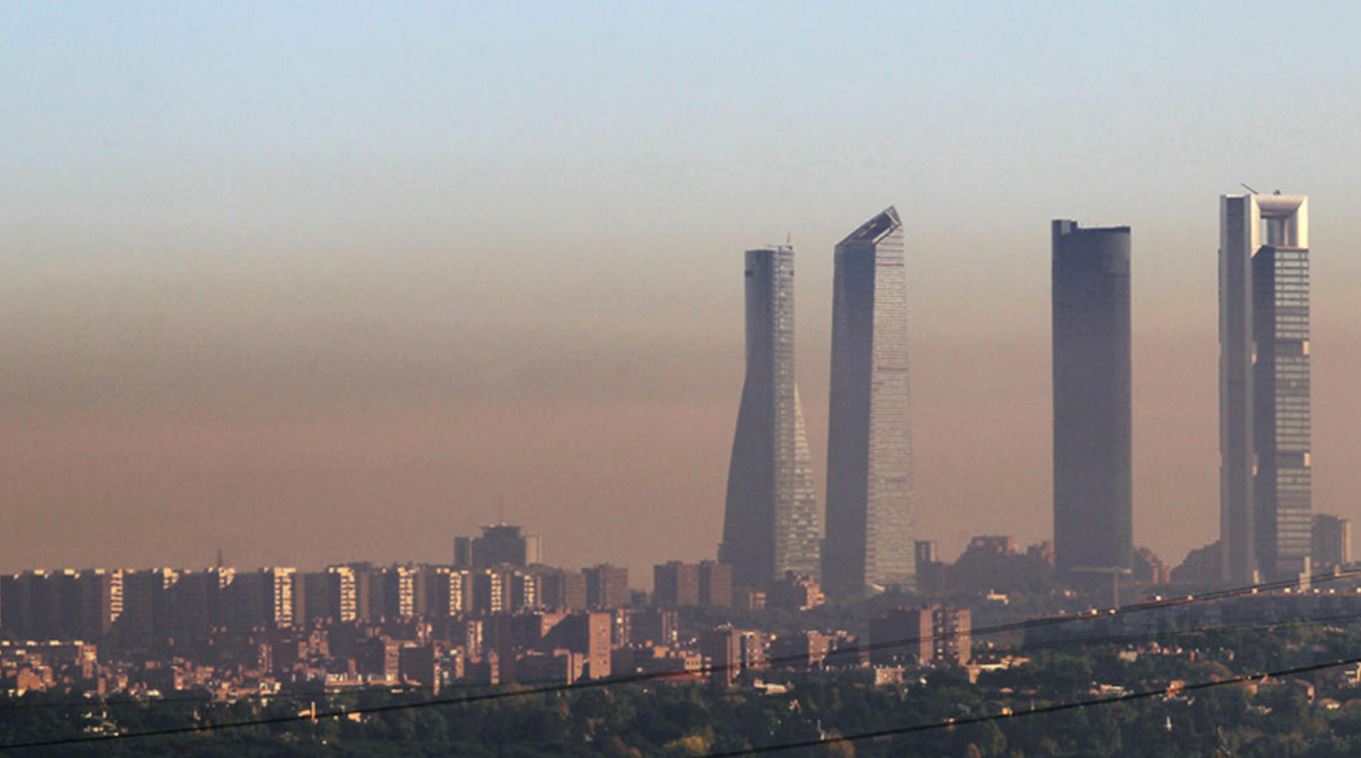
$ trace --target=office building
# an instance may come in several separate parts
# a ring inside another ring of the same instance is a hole
[[[359,573],[354,567],[346,565],[328,566],[325,571],[306,574],[304,581],[304,591],[306,618],[309,622],[315,620],[328,620],[342,622],[352,622],[360,619],[361,599],[359,589]],[[366,606],[368,601],[366,591],[363,599]],[[368,578],[366,574],[365,579],[366,588]]]
[[[458,616],[471,607],[471,588],[470,573],[445,566],[428,566],[421,569],[424,579],[422,583],[426,594],[425,607],[427,613],[433,618],[442,619]]]
[[[679,617],[677,611],[666,609],[651,608],[626,611],[627,635],[621,636],[620,644],[673,645],[677,643],[679,635]]]
[[[297,581],[296,569],[288,567],[269,567],[237,575],[229,587],[225,588],[225,608],[227,624],[235,629],[275,628],[292,626],[295,618],[295,592]]]
[[[158,629],[165,629],[177,645],[202,643],[214,628],[240,625],[232,616],[238,605],[232,595],[237,573],[234,568],[220,566],[196,571],[173,572],[169,570],[154,573],[150,580],[153,586],[158,579],[171,583],[165,588],[164,596],[168,603],[168,626],[159,626]],[[257,597],[271,594],[260,592]],[[256,590],[262,585],[256,580]],[[262,609],[258,615],[265,615]]]
[[[822,581],[832,594],[845,597],[890,586],[911,584],[914,575],[912,494],[913,488],[909,400],[907,294],[902,225],[896,210],[891,207],[860,226],[835,247],[828,450],[827,519]]]
[[[99,641],[111,632],[122,614],[124,606],[124,572],[120,570],[106,570],[101,568],[81,570],[77,577],[79,602],[76,616],[68,625],[68,634],[85,641]]]
[[[812,476],[811,459],[795,377],[794,250],[788,245],[746,251],[745,255],[746,369],[729,471],[720,561],[733,567],[735,581],[742,586],[760,586],[789,570],[813,575],[820,570],[819,545],[820,522]]]
[[[505,585],[505,577],[503,573],[487,569],[471,572],[472,600],[472,611],[481,614],[493,614],[500,613],[506,610],[509,602],[509,589]]]
[[[700,605],[700,568],[698,564],[671,561],[654,567],[654,586],[653,603],[658,607],[670,609]]]
[[[608,564],[602,564],[582,570],[586,578],[587,602],[590,609],[613,609],[625,607],[629,604],[630,596],[628,585],[628,569],[624,567],[612,566]]]
[[[542,602],[546,609],[566,611],[583,610],[588,607],[587,596],[587,581],[583,572],[551,569],[541,573]]]
[[[824,604],[825,598],[823,591],[815,578],[799,575],[792,571],[787,573],[781,580],[770,585],[766,603],[768,607],[798,612],[809,610]]]
[[[1315,514],[1313,518],[1313,555],[1312,562],[1315,568],[1337,567],[1346,566],[1352,562],[1352,525],[1350,519],[1328,514]]]
[[[700,650],[706,662],[710,684],[719,687],[731,687],[742,668],[742,632],[727,625],[701,633],[699,643]]]
[[[1221,551],[1223,580],[1236,583],[1295,576],[1309,570],[1312,545],[1308,201],[1304,195],[1224,195],[1220,201],[1221,241],[1219,253],[1220,342]]]
[[[1073,220],[1052,221],[1053,516],[1056,570],[1061,577],[1070,578],[1083,574],[1120,572],[1131,568],[1132,546],[1132,446],[1130,262],[1131,238],[1129,227],[1083,228]]]
[[[782,667],[801,668],[812,668],[823,663],[831,650],[834,637],[815,630],[807,630],[792,634],[783,634],[776,639],[771,648],[771,658]]]
[[[562,648],[584,656],[584,668],[582,676],[587,679],[607,679],[611,672],[611,650],[613,638],[613,626],[611,614],[590,612],[566,615],[547,632],[543,642],[545,648]]]
[[[542,562],[540,536],[522,534],[522,527],[501,523],[482,527],[482,535],[478,537],[454,537],[454,567],[479,569],[500,565],[507,565],[525,567]]]
[[[413,618],[423,613],[426,596],[424,590],[425,576],[412,566],[394,565],[369,570],[369,600],[370,618],[393,620]]]
[[[124,602],[123,572],[118,570],[93,569],[79,570],[66,568],[54,571],[32,570],[19,574],[0,577],[0,630],[15,638],[30,639],[99,642],[111,631],[123,612]]]
[[[732,567],[715,561],[702,561],[699,565],[699,605],[710,607],[732,607],[734,581]]]
[[[121,647],[143,649],[152,645],[160,638],[166,636],[172,617],[172,590],[180,579],[180,572],[173,569],[159,568],[123,572],[123,608],[115,628],[115,633]]]
[[[541,575],[537,572],[521,570],[514,570],[509,572],[508,582],[510,591],[510,610],[515,611],[543,608]]]
[[[971,610],[934,605],[924,605],[912,608],[897,608],[871,620],[869,626],[869,653],[871,661],[877,665],[887,665],[902,662],[961,666],[967,664],[971,656]]]
[[[931,540],[915,540],[914,545],[914,561],[916,588],[919,594],[927,595],[943,593],[945,589],[945,565],[939,558],[937,541]]]

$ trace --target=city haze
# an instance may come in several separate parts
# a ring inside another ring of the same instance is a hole
[[[890,203],[903,215],[908,276],[918,533],[952,555],[975,533],[1008,533],[1027,543],[1050,538],[1050,219],[1133,227],[1134,538],[1172,563],[1218,535],[1217,198],[1240,183],[1311,196],[1314,510],[1361,519],[1360,487],[1361,285],[1361,175],[1353,168],[1361,73],[1353,58],[1354,4],[1315,4],[1281,17],[1270,4],[1223,9],[1152,3],[1096,11],[1078,4],[977,6],[973,13],[864,4],[849,10],[757,3],[734,9],[716,5],[410,7],[406,18],[365,19],[363,6],[123,6],[90,11],[37,6],[0,11],[0,90],[9,94],[0,133],[0,384],[0,572],[39,566],[205,565],[222,549],[231,563],[316,566],[346,560],[448,560],[453,536],[504,518],[543,536],[546,561],[571,566],[608,559],[643,575],[654,562],[715,556],[743,368],[742,251],[791,238],[797,254],[798,376],[821,502],[824,486],[833,244]]]

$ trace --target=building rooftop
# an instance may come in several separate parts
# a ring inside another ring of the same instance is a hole
[[[890,206],[879,214],[867,221],[841,241],[841,245],[856,243],[877,243],[893,231],[901,228],[901,221],[895,207]]]
[[[1234,199],[1250,197],[1254,200],[1264,218],[1285,218],[1296,214],[1300,207],[1307,203],[1308,195],[1284,195],[1279,193],[1269,194],[1234,194],[1224,195],[1225,198]]]
[[[1096,234],[1109,233],[1130,233],[1131,227],[1127,225],[1119,226],[1083,226],[1078,221],[1063,219],[1056,219],[1054,223],[1061,223],[1066,222],[1069,226],[1061,231],[1062,234],[1075,234],[1092,233]]]

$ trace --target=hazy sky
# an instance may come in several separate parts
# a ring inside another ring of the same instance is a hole
[[[1173,562],[1218,534],[1216,281],[1217,195],[1248,184],[1312,196],[1315,509],[1361,518],[1361,298],[1360,63],[1361,4],[1151,3],[473,3],[1,3],[0,15],[0,567],[208,564],[219,547],[234,564],[449,559],[451,537],[503,516],[542,534],[551,563],[625,562],[645,586],[654,560],[713,557],[742,376],[742,250],[792,236],[798,254],[798,366],[821,490],[823,486],[833,243],[872,214],[895,203],[905,218],[912,306],[914,419],[920,532],[952,556],[973,533],[1010,533],[1027,543],[1050,535],[1049,219],[1134,226],[1135,538]]]

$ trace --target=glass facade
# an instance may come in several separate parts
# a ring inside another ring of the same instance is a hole
[[[912,583],[914,571],[914,525],[907,326],[907,294],[902,227],[896,210],[891,207],[852,232],[835,249],[835,260],[828,455],[827,536],[824,548],[824,585],[831,592],[846,596],[889,585]]]
[[[1276,573],[1297,573],[1304,570],[1312,548],[1311,473],[1309,462],[1311,429],[1309,352],[1308,250],[1265,245],[1253,257],[1254,309],[1254,330],[1257,354],[1254,370],[1255,399],[1254,438],[1258,459],[1254,491],[1257,513],[1258,566],[1273,567]]]
[[[794,250],[787,245],[746,251],[745,260],[746,320],[746,373],[730,465],[720,560],[732,566],[735,584],[758,587],[790,571],[817,577],[819,570],[819,519],[809,449],[794,372]]]
[[[1287,577],[1309,570],[1312,542],[1308,239],[1307,197],[1302,196],[1244,195],[1221,197],[1220,302],[1221,382],[1221,540],[1225,581],[1246,582],[1259,577]]]

